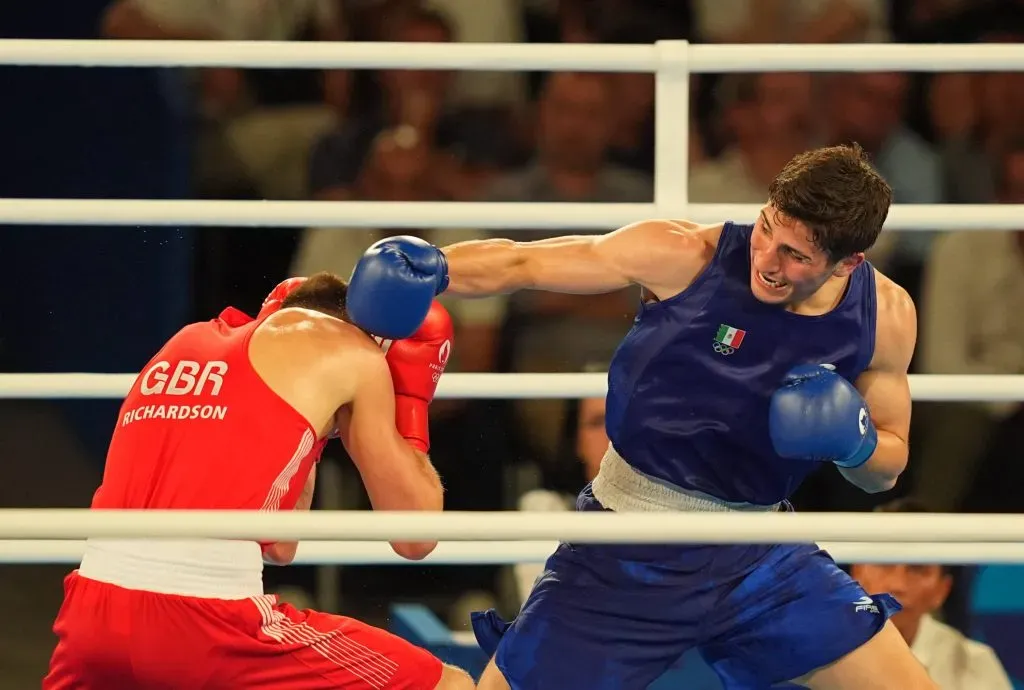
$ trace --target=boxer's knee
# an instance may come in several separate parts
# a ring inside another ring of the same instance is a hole
[[[476,687],[473,679],[464,671],[456,667],[445,664],[442,668],[442,674],[438,683],[435,687],[435,690],[472,690]]]

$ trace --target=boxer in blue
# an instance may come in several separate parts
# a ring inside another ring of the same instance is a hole
[[[801,154],[787,164],[770,186],[768,201],[752,226],[727,222],[707,227],[685,221],[647,220],[599,236],[573,236],[523,243],[499,239],[470,242],[440,249],[401,237],[388,240],[389,253],[366,258],[379,285],[401,282],[411,270],[424,274],[427,287],[473,297],[529,288],[568,293],[604,293],[639,284],[643,297],[636,319],[609,367],[606,425],[611,442],[597,478],[579,494],[577,509],[585,511],[788,511],[787,499],[811,471],[833,463],[848,481],[870,493],[890,490],[907,464],[911,400],[907,372],[916,342],[916,313],[908,294],[863,259],[882,228],[891,203],[892,191],[857,147],[830,147]],[[688,649],[696,647],[728,688],[755,690],[787,682],[820,690],[936,689],[888,618],[900,607],[888,594],[868,594],[815,545],[611,545],[562,543],[515,620],[507,625],[492,612],[473,617],[478,640],[494,656],[477,687],[487,690],[628,690],[645,688]]]

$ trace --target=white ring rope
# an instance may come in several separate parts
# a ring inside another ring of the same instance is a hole
[[[166,510],[0,509],[0,539],[167,538],[181,539],[310,540],[383,541],[449,540],[458,541],[552,540],[585,543],[738,543],[857,542],[866,538],[880,542],[956,542],[999,543],[1024,541],[1024,515],[885,514],[877,513],[672,513],[432,512],[319,511],[290,512]]]
[[[450,373],[440,379],[436,397],[440,399],[556,399],[600,397],[607,393],[607,373],[530,373],[496,374]],[[37,373],[33,374],[0,374],[0,399],[108,399],[125,397],[137,374],[72,373]],[[910,375],[912,399],[922,401],[1024,401],[1024,375]]]
[[[491,229],[539,229],[586,230],[612,229],[647,218],[684,218],[701,223],[754,220],[762,207],[756,204],[655,204],[434,202],[278,201],[70,199],[4,199],[0,199],[0,224],[35,225],[186,226],[272,227],[403,228],[441,227]],[[1014,230],[1024,225],[1024,204],[937,205],[894,204],[885,225],[887,230],[913,231],[978,230]]]
[[[507,565],[545,562],[558,545],[553,541],[503,541],[443,542],[422,561],[412,561],[399,557],[386,543],[323,541],[306,541],[299,544],[295,565]],[[1008,543],[908,543],[837,542],[820,544],[838,563],[941,563],[945,564],[996,563],[1014,564],[1024,562],[1024,544]],[[79,563],[85,547],[85,540],[0,540],[0,563]]]
[[[1012,44],[921,45],[917,44],[689,45],[678,61],[671,58],[677,51],[660,47],[686,45],[686,41],[664,41],[654,45],[544,44],[298,42],[39,40],[0,40],[0,64],[30,66],[158,67],[235,67],[289,69],[310,68],[386,69],[393,68],[506,71],[545,70],[652,72],[679,64],[694,73],[793,71],[840,71],[863,72],[887,70],[928,72],[1001,71],[1024,71],[1024,46]]]

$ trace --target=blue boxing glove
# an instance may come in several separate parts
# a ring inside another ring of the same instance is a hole
[[[447,261],[440,249],[420,239],[409,236],[399,236],[378,241],[367,250],[357,263],[350,277],[346,300],[346,307],[352,323],[381,338],[399,340],[410,336],[418,329],[428,313],[434,298],[448,287],[448,272]]]
[[[771,397],[769,411],[769,434],[776,453],[785,458],[815,461],[830,461],[841,467],[850,468],[864,464],[874,452],[878,442],[877,433],[864,400],[855,387],[830,368],[820,365],[799,365],[790,370],[783,379],[782,385]]]

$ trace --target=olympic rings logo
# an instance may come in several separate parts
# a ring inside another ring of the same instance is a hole
[[[735,352],[735,348],[724,344],[714,340],[713,348],[716,353],[726,356],[733,354]]]

